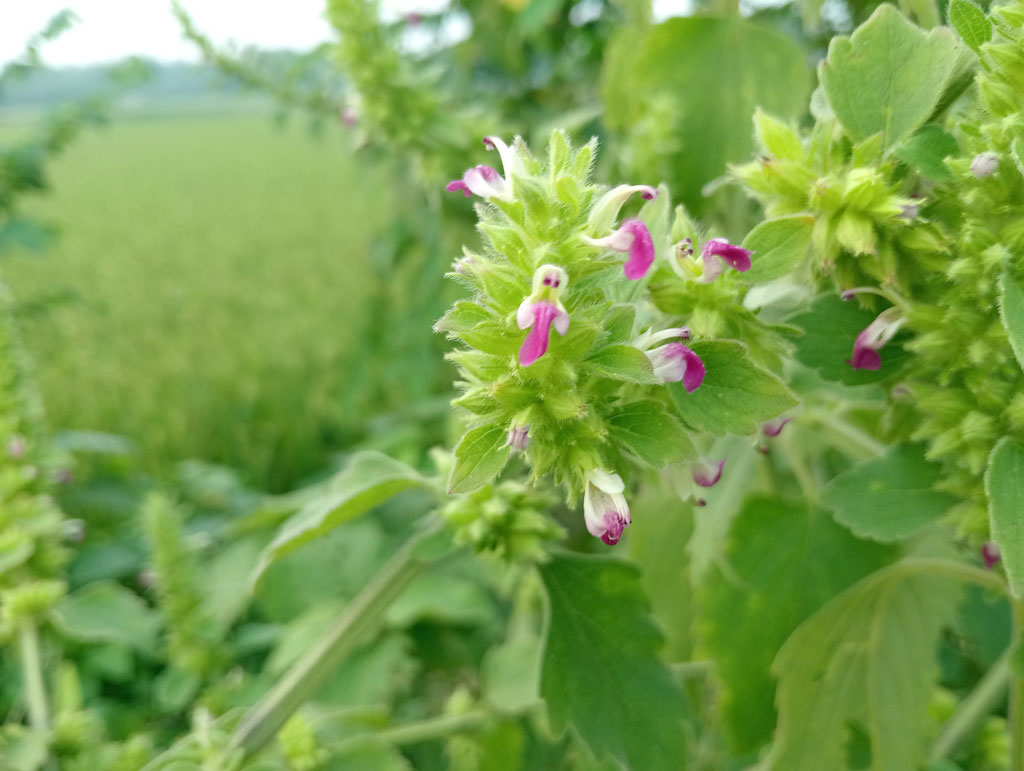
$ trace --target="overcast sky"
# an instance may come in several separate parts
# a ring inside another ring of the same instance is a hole
[[[16,57],[29,37],[44,26],[51,16],[64,8],[70,8],[79,18],[79,23],[45,48],[44,57],[52,66],[77,65],[119,59],[129,55],[142,55],[165,60],[197,60],[195,46],[182,39],[178,22],[171,16],[169,0],[0,0],[0,64]],[[232,39],[242,45],[254,44],[262,47],[307,49],[331,37],[331,29],[323,16],[327,0],[183,0],[183,4],[196,21],[198,27],[219,44]]]
[[[63,8],[70,8],[80,21],[44,49],[44,59],[52,66],[71,66],[118,60],[130,55],[140,55],[168,61],[197,61],[195,46],[183,39],[177,22],[171,14],[171,0],[0,0],[0,65],[19,55],[30,36],[44,27],[48,19]],[[327,0],[181,0],[200,30],[221,46],[231,40],[242,46],[251,45],[267,48],[306,50],[332,37],[332,30],[324,16]],[[448,6],[448,0],[382,0],[386,15],[395,18],[410,11],[436,12]],[[654,0],[655,18],[663,18],[688,12],[693,0]],[[456,39],[469,30],[452,29],[449,36]]]

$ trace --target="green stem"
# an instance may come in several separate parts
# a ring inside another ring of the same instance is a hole
[[[1009,727],[1010,749],[1010,771],[1024,771],[1024,680],[1018,672],[1012,672],[1008,721]],[[1024,632],[1024,600],[1018,599],[1012,599],[1013,617],[1013,642],[1011,648],[1014,655],[1019,654]]]
[[[824,437],[832,444],[852,456],[867,459],[878,457],[885,453],[887,446],[867,433],[835,415],[814,415],[816,420],[825,430]]]
[[[29,619],[22,622],[20,626],[19,639],[23,675],[29,722],[33,731],[44,733],[49,731],[49,711],[41,661],[38,631],[34,621]]]
[[[425,563],[416,554],[416,545],[428,534],[424,533],[410,539],[348,605],[325,636],[299,660],[243,718],[231,741],[231,747],[242,750],[245,757],[249,757],[270,741],[294,712],[323,684],[379,620],[387,608],[402,590],[420,571]]]
[[[932,749],[930,763],[936,763],[950,756],[960,743],[975,730],[980,722],[989,715],[1004,696],[1011,677],[1011,647],[993,665],[974,689],[960,704],[946,725]]]
[[[919,558],[913,557],[901,560],[888,568],[910,572],[931,573],[969,582],[984,588],[993,590],[1005,595],[1009,594],[1006,582],[997,573],[965,563],[939,558]]]
[[[671,671],[676,675],[682,679],[698,678],[706,676],[712,672],[714,668],[714,662],[710,660],[695,660],[697,661],[677,662],[673,662],[670,666]]]

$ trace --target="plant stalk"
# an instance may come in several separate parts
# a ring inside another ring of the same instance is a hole
[[[231,741],[231,748],[241,749],[245,757],[250,757],[270,741],[294,712],[308,700],[377,623],[387,608],[400,592],[422,569],[425,562],[416,555],[416,546],[425,537],[425,533],[413,537],[386,563],[378,573],[347,606],[327,634],[297,662],[243,718]]]
[[[1008,722],[1010,745],[1010,771],[1024,771],[1024,679],[1011,663],[1011,680]],[[1011,598],[1013,613],[1013,642],[1011,646],[1011,656],[1018,656],[1021,648],[1024,631],[1024,599]]]
[[[29,723],[34,732],[47,733],[50,727],[49,710],[42,668],[38,630],[33,620],[25,620],[20,624],[19,641],[24,684]]]
[[[977,729],[978,724],[987,717],[1005,695],[1011,676],[1011,647],[996,661],[973,690],[960,704],[946,725],[931,751],[930,762],[937,763],[943,759],[949,757],[964,739]]]

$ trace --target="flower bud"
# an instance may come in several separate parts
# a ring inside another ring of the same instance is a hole
[[[991,176],[997,172],[999,167],[999,155],[993,152],[983,152],[975,157],[970,164],[970,171],[973,176],[979,179],[985,178]]]

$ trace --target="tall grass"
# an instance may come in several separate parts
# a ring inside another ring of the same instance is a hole
[[[340,396],[355,339],[354,324],[363,312],[372,236],[389,218],[387,195],[378,172],[353,157],[340,130],[332,128],[316,141],[300,124],[281,130],[262,114],[125,120],[76,144],[53,168],[54,193],[33,203],[34,212],[56,224],[63,233],[45,256],[14,255],[0,267],[19,300],[21,320],[54,428],[109,431],[133,438],[150,470],[164,472],[172,461],[192,456],[240,467],[257,483],[278,490],[322,465],[328,451],[339,448],[348,419]]]

